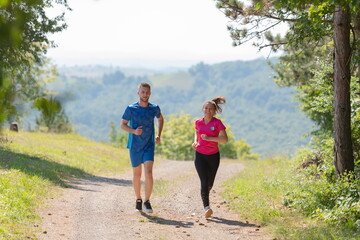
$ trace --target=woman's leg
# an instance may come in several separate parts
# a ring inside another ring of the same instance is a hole
[[[217,154],[209,155],[209,161],[207,161],[208,165],[208,191],[210,192],[211,188],[212,189],[216,175],[220,162],[220,155],[219,153],[215,153]]]
[[[198,175],[200,179],[201,187],[201,196],[204,208],[205,207],[209,206],[209,193],[208,168],[206,159],[205,159],[203,154],[196,152],[195,157],[195,165]]]

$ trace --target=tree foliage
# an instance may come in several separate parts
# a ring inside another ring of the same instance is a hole
[[[64,10],[70,10],[66,0],[38,0],[32,1],[10,0],[4,0],[0,2],[0,94],[8,97],[1,102],[0,115],[4,116],[0,120],[3,121],[12,117],[5,114],[13,114],[16,109],[15,101],[19,100],[19,96],[29,98],[34,98],[39,97],[41,69],[48,64],[45,54],[48,48],[56,45],[48,39],[49,35],[63,30],[67,27],[64,19]],[[46,10],[55,7],[63,7],[63,11],[58,15],[53,17],[48,14]]]
[[[354,170],[354,162],[352,146],[350,120],[351,122],[350,91],[350,84],[351,78],[350,73],[351,59],[355,59],[356,72],[359,66],[357,56],[360,31],[359,5],[357,1],[347,0],[303,1],[286,0],[272,1],[255,0],[246,5],[243,1],[229,0],[218,0],[217,5],[232,21],[228,28],[234,41],[234,45],[239,45],[245,41],[254,40],[254,44],[261,48],[270,47],[275,51],[285,45],[285,50],[292,50],[285,61],[280,62],[282,69],[290,69],[283,73],[279,71],[280,78],[286,80],[282,83],[302,85],[307,84],[312,77],[313,72],[307,70],[314,61],[304,62],[315,53],[307,51],[314,48],[316,53],[319,47],[329,46],[329,39],[333,39],[332,55],[329,60],[333,62],[333,104],[334,154],[334,163],[339,174]],[[284,37],[270,33],[273,27],[282,23],[288,23],[289,29]],[[316,119],[324,122],[323,116],[328,117],[328,115],[319,114]],[[354,30],[352,39],[350,39],[350,32],[351,26]],[[322,112],[318,110],[312,111],[310,107],[309,112]],[[300,55],[294,56],[294,51]],[[322,127],[329,127],[324,123]],[[351,51],[355,49],[355,55]],[[296,59],[295,63],[290,61]],[[327,124],[329,119],[325,119]]]
[[[36,123],[38,127],[45,126],[48,132],[64,133],[68,133],[72,131],[70,123],[62,107],[61,103],[52,96],[48,97],[44,97],[37,99],[34,103],[34,107],[38,109],[41,113],[40,117],[36,119]]]
[[[19,72],[25,71],[35,63],[41,63],[44,58],[44,54],[49,46],[55,46],[53,42],[48,39],[49,34],[58,32],[64,30],[67,26],[64,20],[64,12],[57,16],[53,17],[49,17],[45,9],[62,6],[66,9],[70,9],[67,4],[67,0],[40,0],[32,1],[10,0],[0,1],[0,54],[2,57],[0,61],[1,70],[3,74],[15,74]]]
[[[182,160],[193,160],[195,151],[193,150],[191,146],[194,141],[195,128],[194,123],[195,119],[188,114],[180,113],[182,114],[177,114],[166,117],[166,128],[164,128],[161,139],[161,144],[156,147],[156,152],[169,159]],[[230,127],[227,127],[227,132],[229,140],[227,143],[223,143],[219,144],[220,152],[222,158],[255,160],[259,158],[261,155],[251,153],[251,146],[247,145],[244,140],[236,140],[234,136],[231,131]]]
[[[220,153],[223,158],[235,159],[250,160],[257,160],[260,158],[260,154],[256,153],[252,153],[252,146],[247,144],[245,140],[244,139],[236,140],[236,139],[231,129],[231,126],[227,125],[226,128],[227,133],[228,137],[228,142],[219,144]]]
[[[285,205],[300,209],[306,214],[318,219],[335,224],[340,224],[354,232],[359,232],[359,203],[360,199],[359,190],[360,168],[359,149],[359,105],[360,75],[359,48],[360,24],[359,1],[343,0],[296,1],[292,0],[268,1],[251,1],[249,8],[242,6],[241,12],[235,1],[218,1],[220,8],[226,9],[225,13],[230,17],[235,16],[234,20],[235,26],[229,28],[232,33],[241,32],[245,35],[231,35],[236,39],[242,40],[252,36],[260,48],[270,46],[274,51],[283,46],[285,54],[280,57],[279,63],[273,66],[278,73],[277,83],[284,86],[296,86],[297,96],[301,103],[300,107],[304,110],[309,117],[317,123],[318,129],[314,132],[317,136],[312,146],[312,150],[301,150],[298,157],[301,158],[301,170],[294,177],[299,185],[294,191],[288,192],[285,199]],[[264,20],[279,24],[286,21],[290,28],[284,37],[277,36],[273,37],[270,27],[264,31],[258,30],[260,25]],[[238,29],[239,18],[233,12],[237,13],[253,27],[250,31],[256,35],[249,35],[246,31]]]
[[[186,114],[179,114],[177,115],[171,115],[166,117],[165,121],[166,127],[164,127],[163,132],[161,138],[161,144],[156,146],[156,153],[158,153],[169,159],[182,160],[192,160],[194,156],[194,151],[191,146],[194,139],[194,128],[193,119],[190,115]]]

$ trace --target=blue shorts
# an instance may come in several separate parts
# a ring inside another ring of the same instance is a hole
[[[132,167],[136,167],[145,162],[146,161],[154,161],[154,150],[152,149],[153,150],[134,151],[130,150],[130,158],[132,166]]]

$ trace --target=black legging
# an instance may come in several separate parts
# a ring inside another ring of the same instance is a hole
[[[209,155],[202,154],[196,151],[195,158],[195,166],[201,182],[201,196],[203,203],[204,207],[210,206],[209,205],[209,195],[210,191],[213,186],[216,174],[219,166],[220,160],[220,154],[219,152],[215,154]]]

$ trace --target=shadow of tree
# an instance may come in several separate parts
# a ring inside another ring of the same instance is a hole
[[[189,228],[195,224],[193,222],[185,221],[179,221],[167,219],[160,217],[152,215],[150,215],[144,212],[141,212],[141,215],[149,219],[149,221],[154,223],[161,224],[177,226],[187,228]]]
[[[105,182],[116,185],[122,186],[127,185],[132,185],[131,181],[127,180],[123,180],[114,178],[100,177],[90,174],[79,168],[51,161],[41,156],[37,157],[19,153],[16,153],[0,147],[0,168],[7,169],[16,169],[22,172],[31,176],[37,176],[41,178],[46,179],[57,185],[68,188],[80,188],[76,186],[80,183],[81,179],[86,179],[87,184],[91,183],[96,185],[96,182]]]

